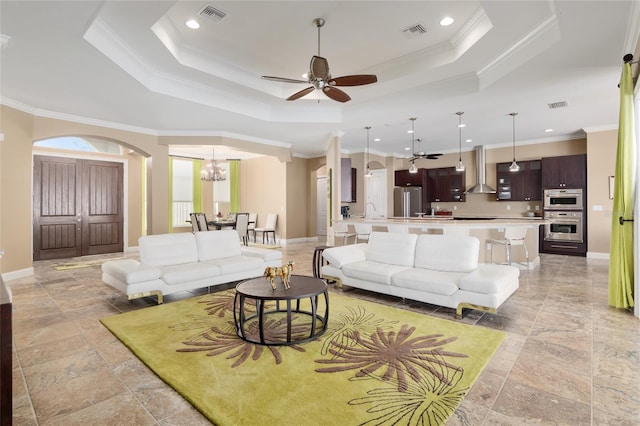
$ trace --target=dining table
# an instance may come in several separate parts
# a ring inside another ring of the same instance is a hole
[[[221,230],[223,228],[230,228],[235,229],[236,225],[236,220],[234,219],[222,219],[218,220],[213,220],[207,221],[207,223],[210,228],[213,227],[217,230]]]

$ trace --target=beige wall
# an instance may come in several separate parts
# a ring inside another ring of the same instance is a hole
[[[308,220],[312,216],[308,210],[310,193],[307,189],[310,178],[309,162],[305,159],[294,157],[291,162],[286,163],[287,178],[286,179],[286,209],[287,225],[285,239],[291,239],[306,238],[308,235]]]
[[[265,226],[268,213],[274,213],[278,214],[276,233],[279,239],[287,238],[286,226],[287,222],[286,206],[287,192],[283,183],[287,178],[287,166],[274,157],[261,157],[253,159],[242,160],[240,164],[240,210],[257,214],[257,227]]]
[[[588,180],[587,206],[588,212],[588,248],[590,253],[609,253],[610,249],[613,200],[609,199],[609,176],[615,175],[615,170],[617,143],[617,130],[606,131],[589,133],[587,139],[587,158]]]
[[[32,142],[33,116],[2,106],[0,110],[0,130],[4,135],[4,141],[0,142],[0,249],[5,251],[4,255],[0,260],[0,271],[7,271],[27,269],[32,266],[32,243],[29,237],[32,233],[31,211],[32,207]]]

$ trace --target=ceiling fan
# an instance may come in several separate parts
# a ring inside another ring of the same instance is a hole
[[[321,18],[317,18],[312,21],[318,29],[318,54],[311,57],[310,69],[307,75],[307,80],[302,80],[278,77],[266,76],[262,76],[262,79],[290,83],[299,83],[310,84],[311,86],[297,92],[285,99],[289,101],[298,99],[310,93],[314,90],[321,90],[328,97],[339,102],[346,102],[351,99],[349,95],[336,87],[367,85],[378,81],[376,75],[366,74],[351,75],[333,78],[330,73],[327,59],[320,56],[320,28],[325,24],[325,20]]]
[[[412,124],[411,135],[412,133],[412,157],[408,160],[413,163],[417,159],[423,159],[436,160],[444,154],[441,153],[436,153],[428,154],[424,151],[420,151],[420,144],[423,139],[415,139],[415,134],[414,123],[417,118],[413,117],[410,120]],[[415,150],[415,144],[416,140],[418,143],[418,151]]]

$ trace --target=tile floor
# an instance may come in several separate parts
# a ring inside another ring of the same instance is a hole
[[[504,304],[496,315],[470,311],[463,318],[464,323],[505,331],[508,337],[448,423],[452,425],[518,425],[526,423],[569,425],[640,425],[640,322],[628,312],[607,307],[607,285],[608,261],[543,254],[540,267],[522,275],[519,291]],[[98,318],[154,305],[154,299],[127,300],[120,292],[101,282],[99,266],[57,271],[52,267],[63,260],[34,262],[34,276],[7,282],[14,295],[14,352],[13,357],[14,425],[202,425],[210,423],[151,372],[99,323]],[[351,289],[344,292],[353,296],[381,301],[398,307],[453,320],[452,310]],[[314,243],[290,244],[283,248],[284,258],[296,261],[296,274],[310,274]],[[165,297],[166,303],[193,296],[194,292]]]

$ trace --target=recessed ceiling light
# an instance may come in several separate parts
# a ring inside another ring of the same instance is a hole
[[[404,149],[405,151],[409,151],[410,149],[410,147],[405,147]]]
[[[467,125],[462,123],[457,126],[460,128],[462,128],[467,127],[465,126]]]
[[[407,133],[410,134],[414,133],[414,131],[412,130],[407,130]]]
[[[454,19],[450,17],[445,17],[440,21],[440,25],[443,26],[447,26],[451,25],[454,21]]]
[[[197,29],[200,27],[199,23],[195,20],[193,19],[189,19],[191,20],[186,21],[187,28],[188,27],[192,29]]]
[[[378,142],[382,140],[379,138],[374,138],[373,140],[374,142]]]
[[[552,132],[555,130],[551,128],[547,128],[549,129],[545,129],[545,132],[549,133],[547,132]]]
[[[472,142],[472,139],[466,139],[465,142],[467,143]]]

